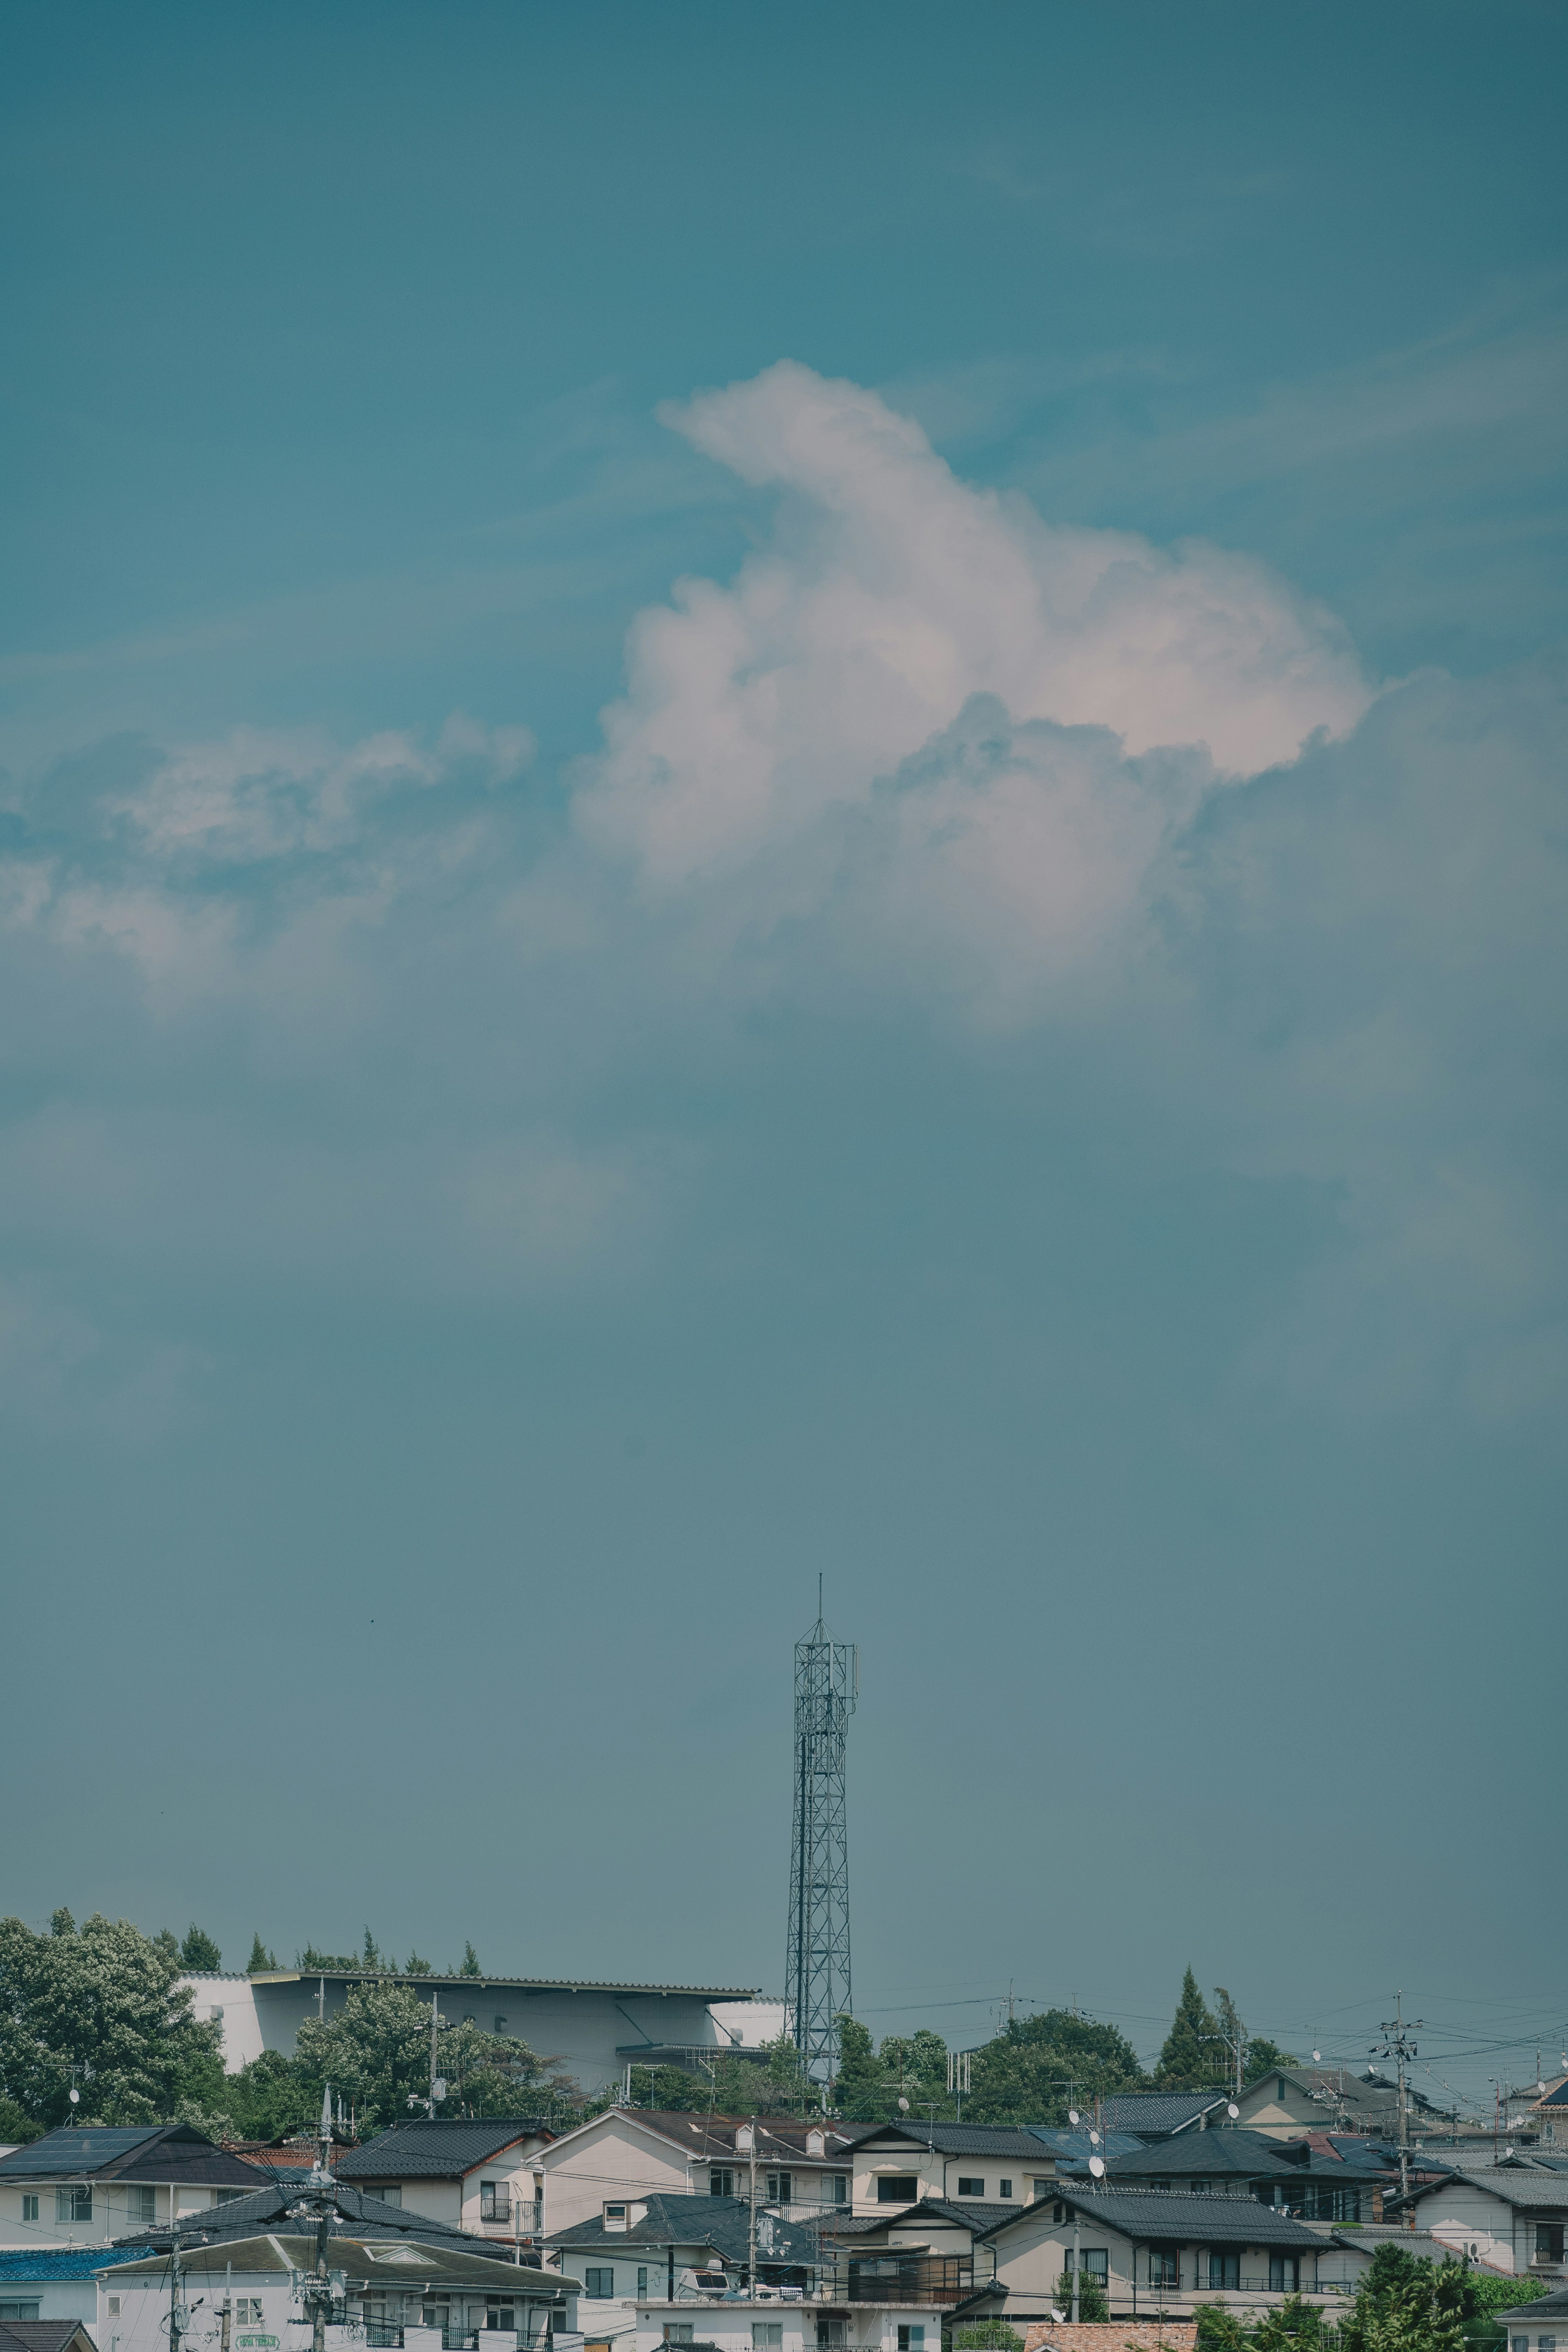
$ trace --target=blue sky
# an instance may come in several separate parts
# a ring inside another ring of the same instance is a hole
[[[1187,1960],[1281,2042],[1356,2056],[1395,1986],[1447,2020],[1444,2065],[1471,2092],[1559,2035],[1556,1708],[1568,1256],[1563,1220],[1564,10],[1557,5],[631,7],[14,8],[4,110],[7,554],[0,586],[0,1437],[7,1505],[9,1906],[203,1920],[232,1956],[360,1933],[525,1971],[778,1983],[788,1837],[789,1653],[826,1577],[831,1620],[864,1654],[851,1804],[858,2009],[976,2040],[996,1994],[1080,2000],[1155,2046]]]

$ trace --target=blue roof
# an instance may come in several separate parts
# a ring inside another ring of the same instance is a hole
[[[0,2250],[0,2280],[43,2284],[65,2278],[89,2278],[100,2270],[126,2262],[141,2259],[153,2251],[151,2243],[137,2245],[105,2245],[83,2247]]]

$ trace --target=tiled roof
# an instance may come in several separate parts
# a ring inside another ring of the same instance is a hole
[[[1148,2134],[1175,2133],[1216,2105],[1224,2105],[1227,2095],[1224,2090],[1212,2089],[1201,2091],[1140,2093],[1118,2095],[1106,2098],[1102,2104],[1104,2125],[1107,2129]]]
[[[1568,2288],[1560,2289],[1525,2304],[1510,2309],[1494,2312],[1490,2316],[1503,2322],[1528,2318],[1532,2325],[1539,2321],[1568,2318]]]
[[[1081,2126],[1076,2128],[1029,2127],[1031,2136],[1055,2155],[1059,2163],[1087,2164],[1090,2156],[1098,2153],[1108,2159],[1140,2149],[1146,2144],[1143,2136],[1130,2130],[1106,2130],[1100,2133],[1098,2144],[1091,2141],[1089,2127]]]
[[[1346,2141],[1342,2147],[1331,2145],[1323,2134],[1289,2141],[1239,2126],[1189,2133],[1151,2144],[1140,2143],[1137,2152],[1112,2158],[1110,2168],[1115,2178],[1233,2178],[1292,2179],[1328,2175],[1337,2181],[1369,2177],[1387,2179],[1391,2168],[1382,2158],[1360,2154],[1358,2144]]]
[[[184,2247],[240,2240],[283,2225],[300,2198],[300,2182],[287,2178],[197,2215],[182,2217],[179,2235]],[[381,2236],[402,2236],[476,2252],[491,2242],[447,2227],[402,2207],[389,2204],[346,2183],[333,2191],[332,2233],[361,2232],[369,2226]],[[141,2240],[125,2242],[143,2248],[150,2240],[153,2252],[166,2252],[171,2241],[167,2224],[144,2231]],[[118,2261],[133,2258],[111,2250],[110,2258]]]
[[[521,2139],[543,2135],[547,2128],[538,2117],[514,2117],[478,2121],[466,2119],[419,2121],[395,2125],[362,2147],[334,2160],[332,2169],[342,2180],[358,2180],[459,2177]]]
[[[58,2127],[0,2159],[0,2180],[112,2177],[118,2179],[179,2182],[189,2185],[242,2185],[251,2177],[243,2160],[189,2126],[144,2127]]]
[[[743,2124],[752,2123],[753,2117],[621,2107],[615,2111],[675,2141],[695,2157],[731,2161],[735,2158],[734,2133]],[[768,2119],[756,2121],[758,2161],[799,2163],[834,2160],[855,2142],[854,2136],[827,2124],[803,2120]],[[822,2133],[826,2150],[821,2159],[807,2153],[807,2134]]]
[[[1524,2170],[1500,2166],[1495,2168],[1458,2169],[1448,2173],[1443,2180],[1412,2188],[1407,2197],[1394,2196],[1388,2200],[1390,2210],[1402,2209],[1425,2198],[1439,2196],[1455,2182],[1476,2186],[1514,2207],[1563,2209],[1568,2205],[1568,2180],[1556,2171]]]
[[[97,2172],[128,2156],[143,2144],[160,2138],[161,2126],[134,2127],[57,2127],[35,2141],[15,2148],[0,2161],[0,2177],[10,2179]]]
[[[151,2250],[146,2240],[121,2247],[90,2246],[0,2250],[0,2281],[44,2284],[64,2279],[90,2277],[100,2269],[135,2259]]]
[[[900,2122],[868,2127],[850,2144],[857,2153],[882,2140],[909,2143],[912,2153],[921,2148],[951,2157],[1002,2157],[1016,2159],[1021,2165],[1038,2158],[1041,2138],[1032,2128],[940,2122],[930,2125]]]
[[[647,2206],[642,2220],[624,2230],[606,2231],[601,2215],[548,2235],[546,2242],[552,2247],[583,2251],[629,2245],[706,2244],[732,2261],[744,2263],[747,2256],[750,2210],[748,2199],[653,2193],[646,2198],[628,2196],[626,2202]],[[759,2213],[759,2249],[763,2262],[772,2264],[816,2266],[816,2232],[807,2225],[788,2222],[774,2215]],[[763,2234],[764,2221],[772,2227]]]
[[[0,2321],[0,2352],[64,2352],[64,2347],[81,2333],[89,2344],[92,2338],[85,2334],[82,2322],[77,2319],[53,2319],[46,2321]]]
[[[1201,2245],[1224,2243],[1258,2246],[1321,2247],[1322,2236],[1307,2226],[1247,2197],[1102,2188],[1091,2192],[1074,2183],[1062,2183],[1062,2202],[1086,2217],[1142,2241]],[[1016,2223],[1016,2216],[986,2232],[992,2239]],[[1040,2214],[1041,2204],[1022,2209],[1024,2216]]]

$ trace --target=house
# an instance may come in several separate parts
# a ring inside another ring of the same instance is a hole
[[[615,2106],[538,2151],[534,2163],[542,2179],[545,2231],[552,2236],[636,2193],[731,2196],[749,2187],[750,2160],[736,2148],[736,2133],[750,2118]],[[853,2135],[826,2122],[768,2118],[755,2122],[759,2197],[783,2213],[796,2216],[848,2207],[851,2178],[846,2155]]]
[[[1383,2192],[1399,2188],[1397,2164],[1379,2145],[1316,2130],[1291,2140],[1237,2126],[1186,2133],[1108,2158],[1108,2179],[1114,2184],[1250,2196],[1300,2219],[1352,2223],[1383,2220]]]
[[[636,2305],[651,2297],[672,2304],[700,2294],[700,2279],[712,2281],[714,2293],[748,2284],[751,2210],[749,2198],[711,2194],[655,2194],[608,2200],[601,2212],[551,2234],[546,2260],[568,2269],[581,2280],[580,2325],[587,2344],[625,2337],[636,2324]],[[760,2209],[757,2223],[757,2283],[802,2295],[816,2284],[823,2263],[819,2234],[811,2225]]]
[[[941,2312],[936,2306],[912,2302],[864,2298],[830,2302],[740,2298],[695,2310],[692,2303],[657,2299],[637,2304],[635,2352],[663,2352],[666,2346],[685,2347],[685,2352],[942,2352]]]
[[[1374,2137],[1397,2137],[1400,2123],[1397,2083],[1371,2068],[1361,2074],[1341,2067],[1274,2068],[1232,2098],[1238,2111],[1234,2121],[1243,2127],[1290,2137],[1309,2129],[1351,2132]],[[1415,2090],[1407,2085],[1406,2099],[1411,2128],[1448,2129],[1450,2118]]]
[[[1057,2178],[1058,2152],[1050,2138],[1026,2128],[940,2123],[921,2126],[903,2122],[869,2127],[852,2141],[846,2152],[853,2174],[852,2210],[858,2214],[929,2200],[1024,2205],[1045,2192]]]
[[[574,2327],[575,2279],[506,2262],[486,2249],[470,2251],[444,2231],[418,2237],[333,2231],[330,2263],[341,2284],[341,2305],[345,2341],[398,2344],[413,2329],[439,2329],[432,2344],[480,2342],[497,2352],[513,2352]],[[314,2269],[317,2240],[294,2228],[192,2246],[182,2258],[186,2303],[216,2317],[229,2293],[235,2299],[234,2352],[272,2352],[310,2344],[310,2330],[295,2291],[298,2274]],[[97,2329],[100,2352],[167,2352],[171,2268],[165,2254],[151,2254],[120,2264],[100,2277],[105,2309]]]
[[[1023,2208],[976,2237],[975,2271],[988,2255],[993,2272],[953,2313],[955,2321],[976,2315],[1047,2321],[1059,2310],[1058,2281],[1072,2267],[1098,2280],[1107,2291],[1113,2319],[1190,2315],[1196,2303],[1219,2301],[1242,2312],[1265,2309],[1294,2293],[1337,2297],[1348,2293],[1348,2267],[1322,2233],[1248,2197],[1056,2183],[1057,2194]]]
[[[1186,2130],[1204,2129],[1226,2120],[1231,2095],[1225,2090],[1207,2089],[1199,2091],[1116,2094],[1098,2103],[1097,2110],[1103,2131],[1133,2133],[1145,2139],[1163,2138]]]
[[[1405,2196],[1386,2196],[1384,2208],[1387,2216],[1406,2216],[1445,2245],[1513,2275],[1527,2273],[1558,2285],[1563,2282],[1564,2227],[1568,2222],[1568,2174],[1544,2167],[1504,2165],[1450,2171],[1436,2180],[1417,2182]]]
[[[334,2176],[383,2201],[489,2241],[534,2241],[542,2230],[543,2176],[537,2160],[554,2137],[537,2118],[517,2117],[478,2120],[416,2119],[392,2126],[361,2147],[333,2158]]]
[[[188,2125],[127,2127],[60,2126],[0,2158],[0,2247],[102,2245],[178,2215],[201,2212],[255,2189],[256,2169]]]
[[[108,2264],[134,2259],[144,2248],[110,2249],[86,2246],[76,2248],[44,2247],[0,2252],[0,2325],[38,2322],[53,2326],[66,2322],[92,2330],[97,2322],[99,2307],[97,2273]]]
[[[1430,2231],[1412,2229],[1401,2223],[1363,2225],[1331,2232],[1334,2244],[1342,2251],[1347,2265],[1347,2275],[1353,2285],[1371,2265],[1380,2245],[1394,2243],[1401,2251],[1438,2264],[1455,2259],[1456,2248],[1433,2237]],[[1471,2267],[1496,2275],[1508,2275],[1478,2257],[1471,2257]]]
[[[1558,2340],[1568,2333],[1568,2290],[1560,2289],[1517,2307],[1500,2311],[1493,2315],[1506,2331],[1509,2352],[1557,2352]]]
[[[425,2244],[449,2244],[454,2251],[513,2263],[529,2249],[511,2242],[495,2243],[379,2199],[354,2186],[333,2181],[329,2190],[330,2223],[332,2235],[362,2236],[370,2231],[378,2242],[405,2238]],[[296,2173],[284,2173],[252,2189],[249,2194],[204,2214],[180,2216],[179,2235],[182,2247],[216,2246],[288,2228],[306,2186]],[[147,2230],[131,2248],[136,2255],[146,2250],[166,2258],[174,2239],[167,2224]]]
[[[1568,2155],[1568,2074],[1557,2078],[1532,2105],[1529,2111],[1528,2125],[1538,2132],[1540,2144],[1545,2149],[1557,2149]]]
[[[472,2021],[493,2034],[521,2037],[537,2055],[557,2059],[588,2093],[621,2079],[626,2064],[690,2063],[696,2055],[742,2043],[747,2032],[762,2032],[775,2014],[773,2004],[752,2007],[756,1989],[585,1982],[582,1980],[412,1976],[398,1971],[294,1969],[255,1974],[187,1972],[177,1980],[194,1993],[193,2016],[222,2025],[225,2067],[232,2074],[267,2049],[293,2056],[298,2028],[307,2018],[334,2016],[356,1984],[404,1984],[451,2022]],[[720,2025],[709,2004],[745,2004]]]

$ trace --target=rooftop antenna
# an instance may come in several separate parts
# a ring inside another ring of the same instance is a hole
[[[831,1641],[823,1612],[823,1579],[819,1573],[819,1612],[810,1634],[795,1647],[795,1763],[790,1906],[785,1983],[790,2028],[806,2078],[825,2091],[838,2073],[839,2015],[852,2013],[847,1843],[846,1757],[847,1723],[858,1701],[858,1647]]]

